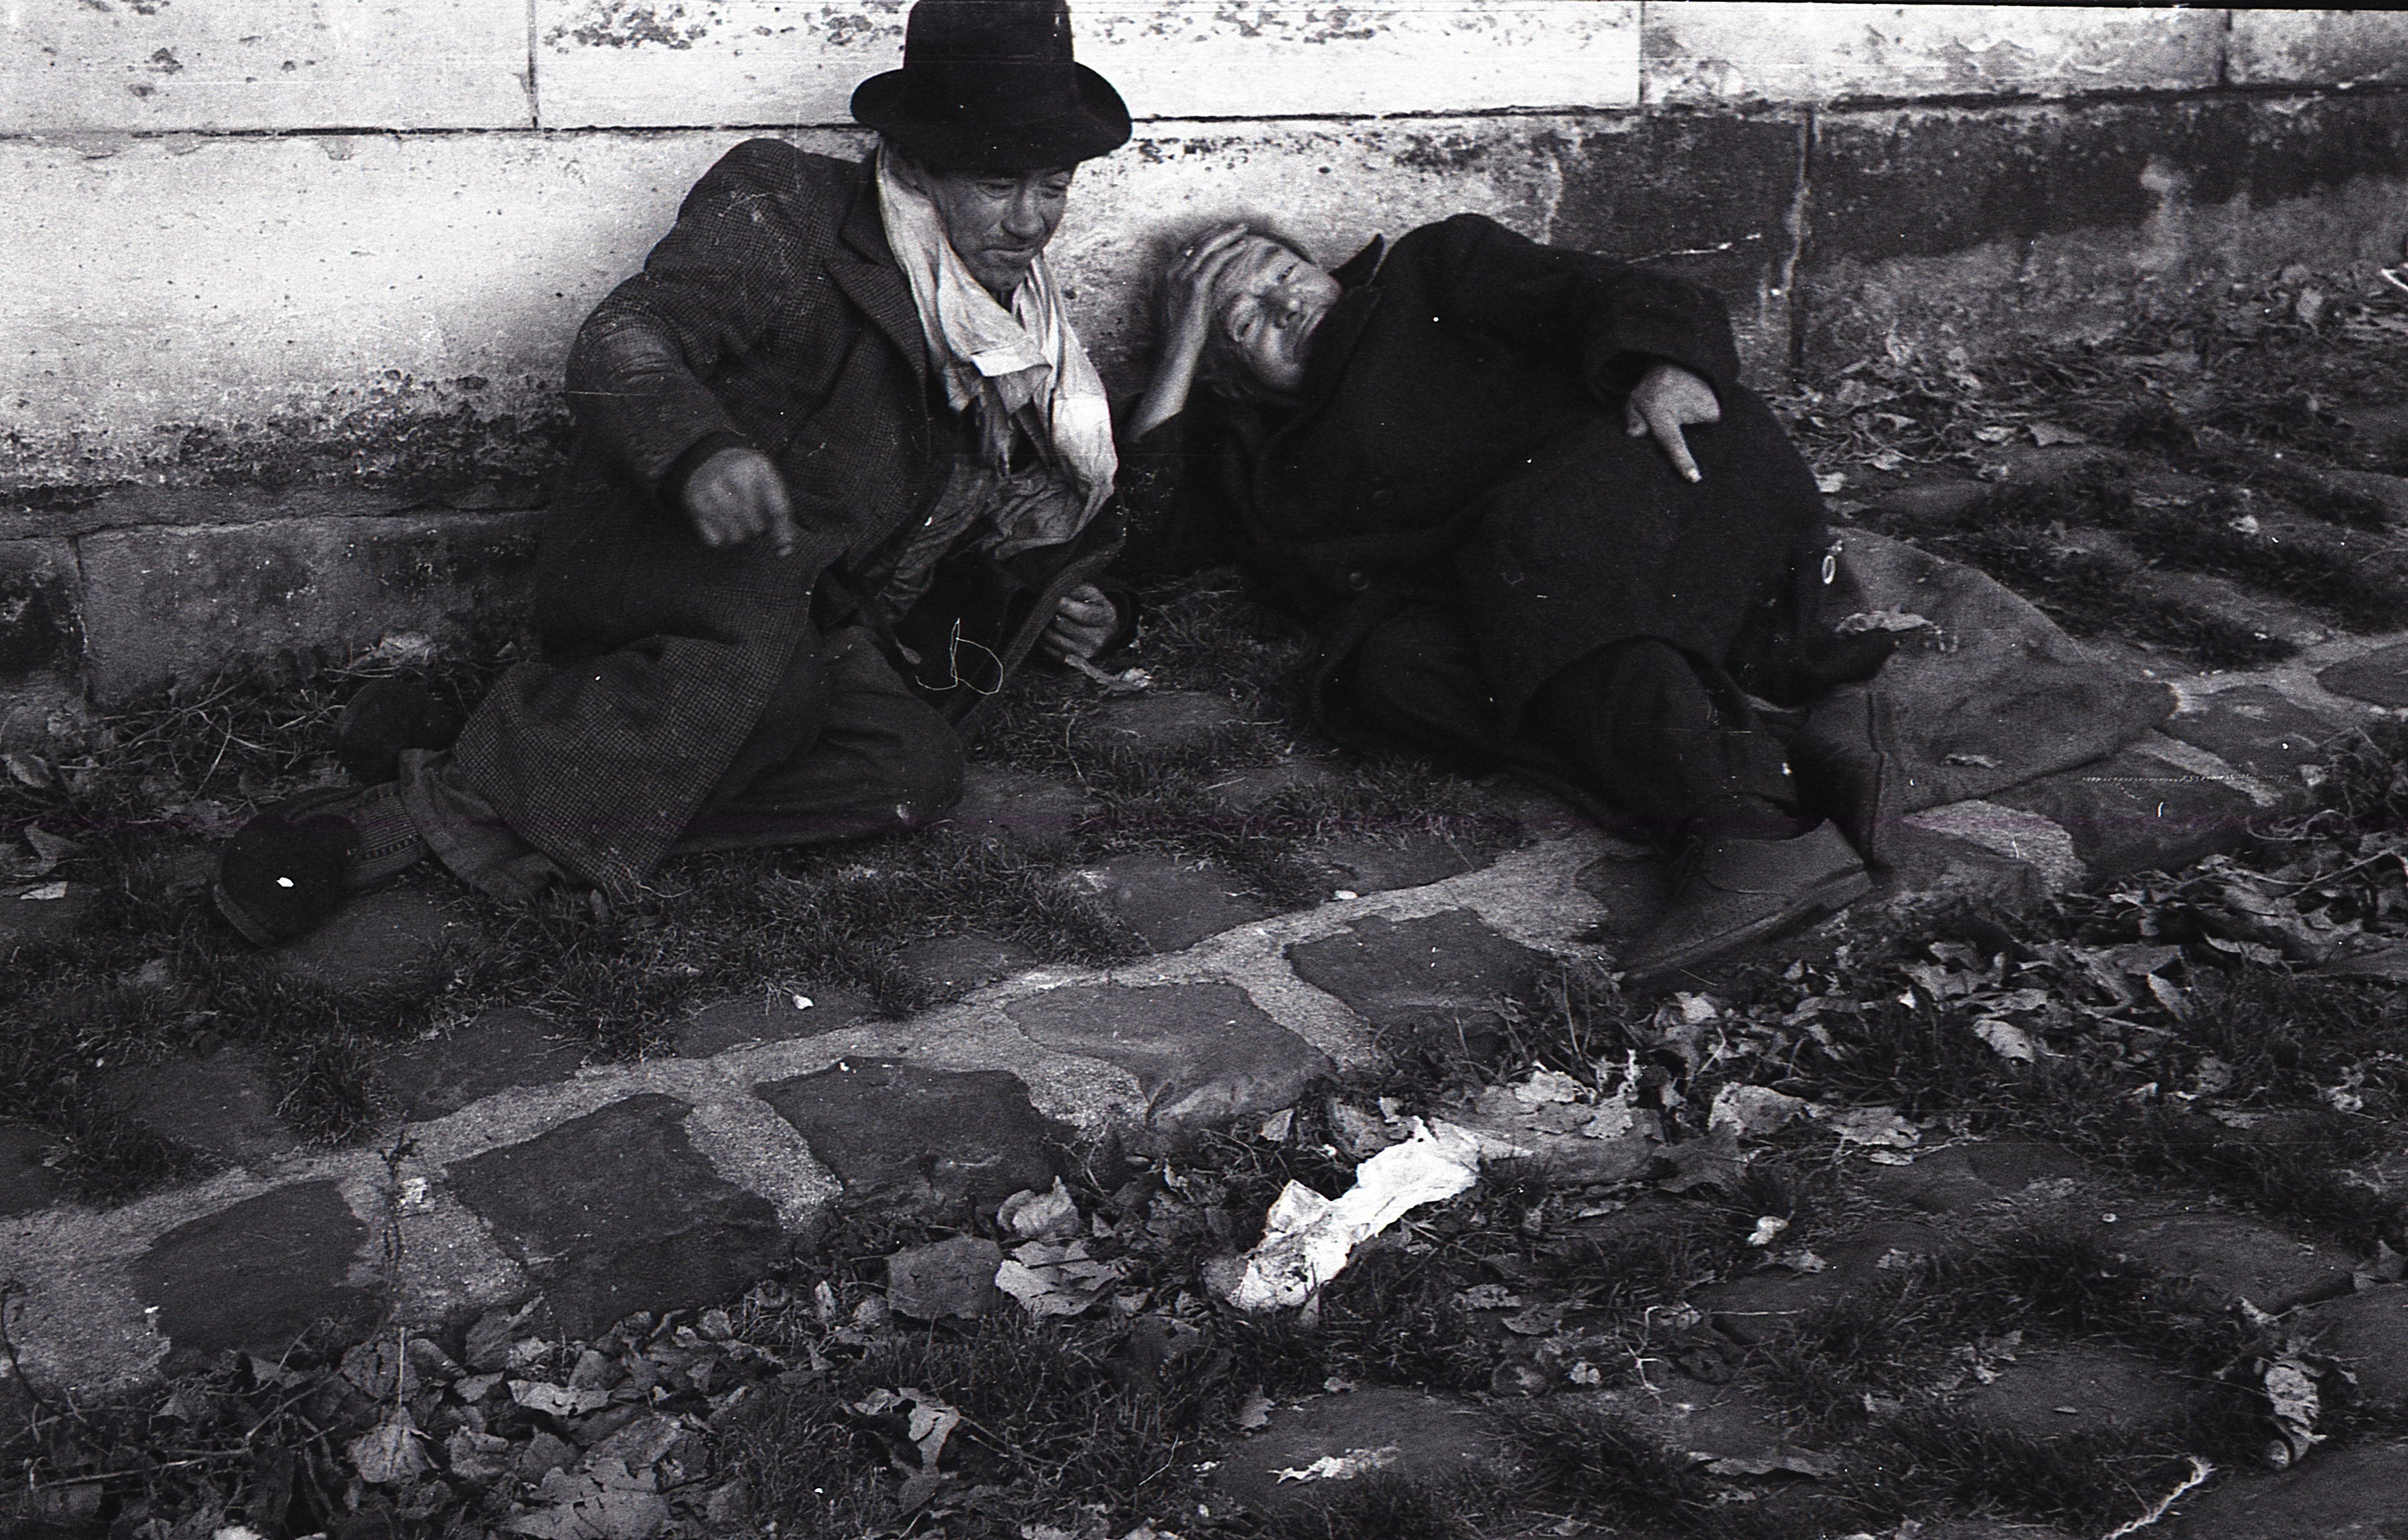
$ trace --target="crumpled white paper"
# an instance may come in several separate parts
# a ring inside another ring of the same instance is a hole
[[[1415,1207],[1451,1197],[1476,1185],[1481,1156],[1521,1155],[1520,1148],[1440,1120],[1430,1124],[1418,1118],[1409,1119],[1410,1136],[1360,1163],[1351,1189],[1334,1201],[1292,1180],[1268,1212],[1263,1240],[1245,1257],[1243,1273],[1226,1296],[1231,1304],[1250,1311],[1300,1306],[1344,1266],[1354,1248]]]

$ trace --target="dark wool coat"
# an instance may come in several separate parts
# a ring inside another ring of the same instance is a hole
[[[567,391],[580,430],[543,527],[535,579],[543,659],[513,666],[480,706],[454,749],[457,765],[515,831],[569,871],[611,891],[631,889],[657,863],[753,734],[810,729],[763,720],[774,690],[825,629],[854,620],[919,638],[939,665],[953,630],[996,655],[986,692],[1024,658],[1064,592],[1096,574],[1114,552],[1118,510],[1107,508],[1071,549],[1038,549],[999,564],[966,554],[949,564],[920,606],[890,627],[854,598],[875,591],[967,441],[960,420],[932,395],[923,328],[883,234],[870,166],[809,154],[777,140],[740,143],[696,182],[643,269],[601,302],[580,330],[567,364]],[[784,559],[761,540],[727,549],[705,547],[674,502],[686,476],[717,449],[740,443],[771,456],[792,494],[800,539]],[[926,692],[929,701],[959,724],[984,696],[961,686]]]
[[[1235,559],[1250,563],[1291,608],[1320,624],[1325,681],[1370,626],[1410,606],[1437,601],[1458,609],[1510,729],[1536,690],[1561,668],[1612,641],[1655,636],[1718,666],[1794,635],[1793,564],[1823,537],[1822,506],[1812,475],[1762,403],[1742,387],[1725,307],[1710,291],[1663,274],[1531,241],[1479,216],[1464,215],[1409,233],[1383,256],[1377,243],[1337,272],[1345,290],[1315,333],[1298,403],[1266,408],[1203,400],[1124,451],[1123,490],[1131,504],[1133,563],[1155,570]],[[1657,359],[1685,366],[1713,385],[1723,420],[1685,434],[1704,478],[1684,483],[1652,436],[1627,436],[1622,406],[1629,389]]]

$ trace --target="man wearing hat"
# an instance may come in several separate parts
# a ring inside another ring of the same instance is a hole
[[[835,839],[917,826],[943,815],[962,791],[961,726],[1030,651],[1083,660],[1116,641],[1128,618],[1094,581],[1119,546],[1110,412],[1043,259],[1078,164],[1127,140],[1127,109],[1104,78],[1075,62],[1064,0],[918,0],[909,17],[902,67],[862,83],[852,110],[880,139],[857,164],[814,155],[770,138],[738,144],[695,185],[641,273],[620,285],[583,323],[566,364],[567,392],[580,431],[543,527],[535,584],[542,656],[508,669],[449,747],[386,745],[396,779],[308,793],[258,814],[227,847],[214,897],[221,911],[253,942],[270,945],[309,930],[340,900],[431,854],[487,893],[523,902],[563,876],[624,896],[671,852]]]

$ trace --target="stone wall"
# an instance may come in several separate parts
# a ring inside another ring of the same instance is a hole
[[[685,187],[733,142],[756,132],[850,153],[849,91],[899,56],[901,0],[60,0],[0,11],[0,253],[13,282],[1,358],[0,650],[0,736],[27,734],[79,692],[106,703],[279,647],[366,645],[399,625],[443,635],[510,593],[509,560],[560,449],[557,364],[579,321],[665,229]],[[2351,283],[2400,255],[2408,185],[2408,20],[2386,13],[2174,8],[1418,0],[1336,7],[1281,0],[1084,0],[1075,6],[1081,57],[1115,81],[1140,121],[1130,147],[1086,168],[1054,255],[1107,376],[1125,381],[1138,346],[1132,281],[1161,233],[1224,211],[1271,210],[1334,258],[1369,235],[1469,207],[1543,239],[1681,266],[1727,293],[1758,378],[1883,348],[1976,351],[2015,333],[2097,334],[2157,294],[2299,264]],[[411,562],[406,582],[365,552],[442,548],[474,534],[469,555]]]

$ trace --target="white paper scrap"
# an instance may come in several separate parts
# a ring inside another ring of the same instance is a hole
[[[1344,1266],[1355,1246],[1380,1233],[1414,1207],[1454,1196],[1476,1184],[1481,1155],[1522,1154],[1521,1148],[1440,1120],[1431,1124],[1418,1118],[1409,1119],[1410,1136],[1359,1164],[1353,1188],[1334,1201],[1298,1183],[1289,1182],[1267,1215],[1263,1240],[1246,1256],[1244,1269],[1227,1296],[1231,1304],[1251,1311],[1302,1305]]]

